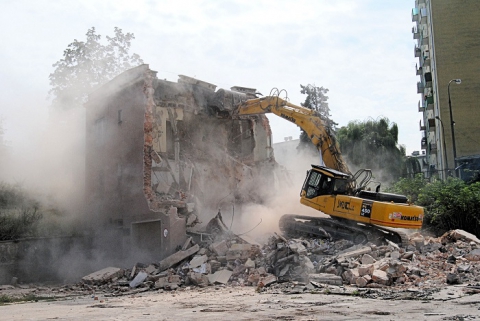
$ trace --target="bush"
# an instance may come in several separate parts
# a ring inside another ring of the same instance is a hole
[[[0,240],[15,240],[24,237],[35,236],[36,226],[42,217],[42,215],[39,209],[39,204],[25,193],[26,192],[19,187],[10,185],[4,183],[0,183]]]
[[[476,235],[480,235],[480,212],[476,210],[480,207],[480,182],[477,182],[469,184],[457,178],[450,178],[445,181],[438,181],[427,183],[420,174],[411,179],[401,179],[390,188],[388,191],[405,195],[414,203],[425,208],[425,213],[423,229],[434,231],[437,235],[452,229],[461,229]]]
[[[480,183],[467,184],[459,179],[451,178],[444,182],[440,181],[426,185],[419,196],[418,205],[425,207],[425,219],[424,224],[438,233],[442,233],[452,229],[462,229],[476,235],[480,235],[480,214],[477,210],[480,205]]]

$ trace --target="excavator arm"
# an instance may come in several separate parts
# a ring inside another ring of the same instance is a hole
[[[319,113],[311,109],[304,107],[295,105],[277,96],[267,96],[262,98],[250,99],[242,102],[235,111],[234,114],[239,115],[248,115],[272,113],[289,121],[295,124],[305,131],[312,142],[320,152],[325,166],[347,174],[352,175],[341,155],[338,144],[333,133],[324,123]]]

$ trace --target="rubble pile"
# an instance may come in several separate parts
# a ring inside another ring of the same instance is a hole
[[[138,263],[131,269],[122,269],[111,267],[95,272],[82,278],[82,283],[78,285],[85,290],[107,292],[111,295],[120,295],[151,290],[166,291],[213,285],[252,286],[260,291],[274,284],[288,288],[302,287],[306,291],[326,285],[352,285],[359,288],[394,288],[399,290],[416,288],[425,289],[432,289],[454,284],[468,284],[480,290],[480,242],[476,237],[461,230],[453,230],[439,238],[425,237],[418,233],[410,235],[410,243],[405,249],[391,242],[380,246],[369,243],[364,245],[357,245],[345,240],[333,241],[303,238],[297,239],[287,239],[277,234],[272,235],[264,245],[248,243],[243,239],[233,235],[207,243],[194,244],[190,237],[181,250],[159,262],[147,265]]]

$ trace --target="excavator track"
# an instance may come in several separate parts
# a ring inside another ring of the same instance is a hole
[[[324,218],[291,214],[285,214],[280,218],[279,226],[282,233],[289,236],[303,235],[312,236],[329,239],[346,239],[351,241],[356,244],[363,244],[369,242],[380,244],[388,240],[404,247],[408,245],[408,238],[405,233],[389,228],[381,227],[373,225],[365,224],[334,218]]]

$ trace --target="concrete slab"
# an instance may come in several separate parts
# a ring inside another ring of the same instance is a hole
[[[121,276],[123,274],[123,270],[119,268],[113,267],[108,267],[101,270],[92,273],[82,278],[82,281],[89,284],[102,284],[108,282],[114,278],[117,277]]]

